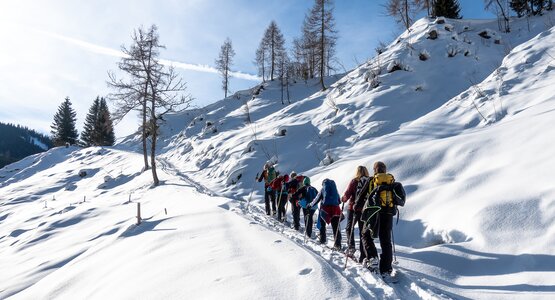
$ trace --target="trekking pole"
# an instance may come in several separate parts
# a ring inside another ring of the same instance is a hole
[[[308,218],[310,214],[310,209],[308,208],[304,208],[305,211],[308,211],[308,215],[304,214],[304,210],[303,213],[305,221],[305,227],[304,240],[304,244],[306,244],[307,240],[307,235],[308,237],[307,232],[308,222]]]
[[[393,247],[393,253],[394,259],[393,264],[398,265],[399,263],[396,258],[396,253],[394,237],[393,230],[392,228],[391,232]]]
[[[252,185],[250,195],[249,193],[249,198],[247,200],[247,211],[249,211],[250,206],[250,202],[252,198],[252,195],[254,191],[255,185],[258,179],[259,175],[259,173],[258,172],[255,178],[255,180]]]

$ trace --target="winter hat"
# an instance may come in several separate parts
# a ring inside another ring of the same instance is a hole
[[[292,179],[296,177],[297,175],[295,171],[292,171],[290,174],[290,178]]]
[[[287,174],[286,173],[283,177],[283,178],[285,182],[289,181],[289,175]]]
[[[305,176],[303,182],[304,185],[306,186],[310,185],[310,178],[307,176]]]

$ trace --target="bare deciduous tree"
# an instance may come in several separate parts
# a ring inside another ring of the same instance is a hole
[[[224,91],[224,95],[227,99],[227,95],[230,90],[229,88],[230,70],[233,60],[235,53],[233,49],[231,39],[227,38],[221,48],[218,59],[215,60],[216,66],[222,77],[222,88]]]
[[[133,42],[129,48],[121,47],[125,55],[117,66],[129,77],[125,80],[117,77],[110,71],[108,85],[114,90],[109,96],[116,106],[115,118],[119,120],[132,111],[139,111],[142,119],[141,127],[142,135],[143,152],[145,163],[145,171],[148,167],[147,138],[150,137],[151,166],[154,184],[158,186],[159,182],[156,170],[156,147],[160,124],[167,113],[179,111],[188,108],[192,100],[190,95],[182,95],[186,88],[186,84],[177,74],[172,67],[166,68],[159,60],[159,51],[165,47],[159,43],[159,37],[156,26],[152,25],[147,31],[141,27],[133,32],[132,37]]]
[[[329,70],[328,65],[332,60],[330,56],[334,54],[337,35],[336,37],[337,31],[335,29],[335,22],[333,14],[333,5],[332,0],[315,0],[315,2],[307,17],[303,26],[303,36],[304,34],[309,42],[308,44],[314,51],[314,55],[313,57],[316,63],[314,65],[319,73],[322,90],[326,89],[324,82],[324,76],[326,75],[326,71]]]

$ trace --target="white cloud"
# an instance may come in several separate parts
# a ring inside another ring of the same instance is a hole
[[[124,57],[125,55],[122,51],[97,45],[77,39],[76,39],[53,33],[35,29],[36,32],[59,40],[67,42],[80,47],[86,50],[94,53],[116,57]],[[160,59],[160,62],[165,65],[170,65],[180,69],[201,72],[218,74],[218,70],[211,66],[199,64],[194,64],[164,59]],[[235,78],[253,81],[261,81],[260,77],[240,71],[233,71],[229,74]]]

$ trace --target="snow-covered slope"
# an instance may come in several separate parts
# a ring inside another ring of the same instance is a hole
[[[113,149],[93,149],[57,148],[0,169],[0,269],[10,271],[0,273],[0,298],[13,295],[17,298],[199,298],[385,298],[419,299],[442,298],[548,298],[555,296],[555,188],[551,172],[555,167],[552,121],[555,117],[555,29],[548,26],[552,13],[529,20],[514,20],[511,34],[495,33],[496,21],[456,20],[420,20],[376,58],[346,74],[326,79],[329,89],[321,93],[317,81],[297,82],[288,89],[292,104],[282,105],[280,87],[275,81],[241,92],[204,108],[169,116],[162,133],[160,161],[162,185],[151,189],[149,172],[143,174],[138,142],[131,138]],[[309,175],[316,186],[325,178],[333,178],[342,192],[359,164],[369,166],[376,160],[384,161],[397,180],[403,182],[408,192],[407,204],[401,211],[400,223],[394,227],[400,284],[389,287],[355,264],[343,270],[344,256],[304,239],[302,233],[284,227],[261,213],[262,187],[253,180],[266,160],[273,160],[281,172],[297,171]],[[134,226],[137,201],[142,203],[144,224]],[[432,29],[438,32],[437,40],[428,38]],[[244,200],[251,199],[255,204],[248,209]],[[80,169],[86,169],[87,177],[77,176]]]

